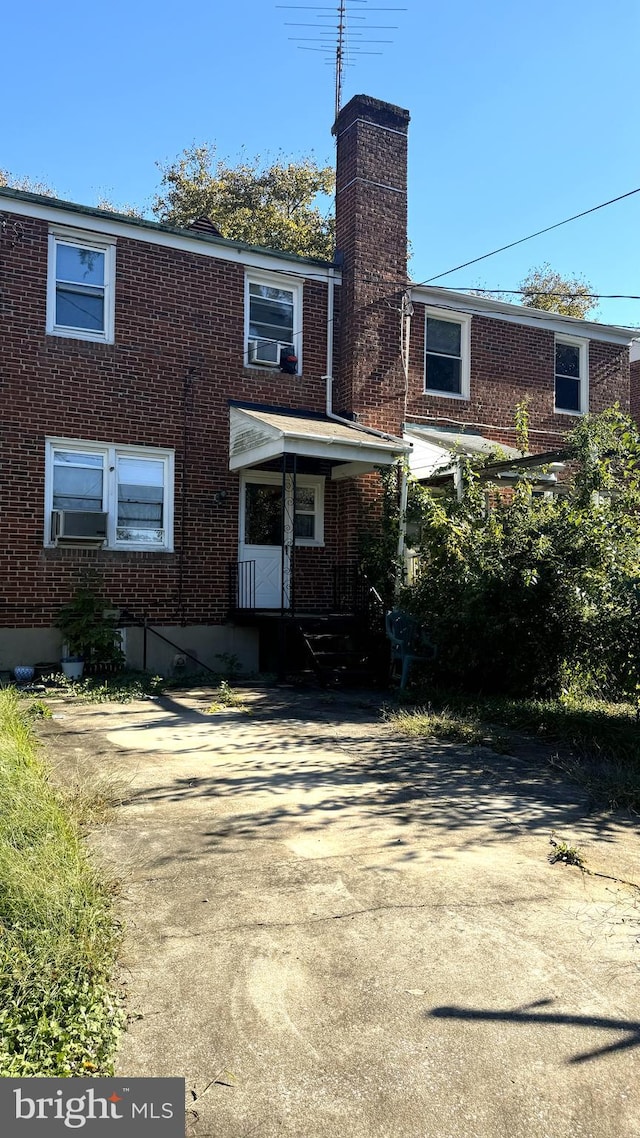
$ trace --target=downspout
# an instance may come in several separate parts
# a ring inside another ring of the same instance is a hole
[[[395,592],[396,598],[407,577],[406,542],[408,493],[408,473],[406,461],[401,466],[401,475],[396,577],[395,582]],[[409,355],[412,309],[411,290],[407,290],[402,296],[400,334],[400,350],[404,381],[403,428],[407,415],[409,380]]]
[[[408,476],[407,465],[403,463],[401,469],[401,477],[398,534],[397,561],[395,584],[395,596],[397,597],[402,586],[406,579],[406,537],[408,493]]]

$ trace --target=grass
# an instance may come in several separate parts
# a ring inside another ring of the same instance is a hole
[[[127,703],[159,695],[169,686],[169,682],[160,677],[141,672],[124,671],[107,677],[87,677],[75,681],[69,680],[62,674],[56,674],[47,679],[47,684],[60,692],[65,693],[84,703],[97,703],[110,702]]]
[[[471,746],[485,745],[502,751],[505,741],[505,736],[491,728],[479,718],[459,713],[454,713],[447,709],[436,711],[429,707],[410,710],[405,709],[390,713],[386,716],[408,737],[427,737],[449,741]]]
[[[111,979],[119,934],[112,915],[110,890],[100,880],[83,847],[80,832],[81,816],[54,791],[40,757],[27,708],[13,690],[0,690],[0,988],[0,1077],[108,1074],[123,1016],[118,1000],[112,995]]]
[[[640,811],[640,724],[633,704],[566,696],[556,699],[520,700],[496,697],[471,697],[448,693],[430,694],[436,709],[428,708],[400,709],[392,718],[403,733],[418,736],[429,736],[474,744],[484,742],[492,747],[496,738],[499,750],[504,750],[505,736],[499,732],[505,729],[523,733],[562,748],[553,761],[565,774],[587,788],[595,800],[603,801],[613,808],[627,807]]]
[[[212,714],[228,708],[242,709],[246,710],[246,700],[241,694],[234,690],[226,680],[222,680],[219,684],[215,692],[215,697],[211,704],[207,710],[207,714]]]
[[[75,681],[68,680],[63,674],[56,674],[46,678],[47,685],[59,693],[68,694],[82,703],[103,703],[108,702],[127,703],[158,696],[175,689],[180,690],[203,686],[211,686],[212,682],[218,682],[218,702],[225,706],[240,706],[241,703],[225,702],[225,690],[231,691],[228,681],[218,674],[203,670],[186,673],[180,677],[166,678],[148,673],[126,670],[119,673],[104,677],[88,677]],[[26,697],[28,693],[21,693]]]
[[[548,856],[548,860],[552,864],[559,862],[585,869],[585,864],[583,856],[578,848],[570,845],[563,839],[558,840],[554,833],[550,840],[552,851]]]

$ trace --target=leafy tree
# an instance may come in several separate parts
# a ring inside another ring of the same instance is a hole
[[[564,278],[546,262],[540,266],[532,268],[520,283],[523,305],[568,316],[584,318],[596,309],[597,305],[593,297],[594,288],[584,277]]]
[[[144,217],[144,211],[138,207],[128,203],[121,205],[114,204],[107,196],[101,195],[98,199],[97,203],[97,208],[102,209],[121,214],[134,218],[141,219]]]
[[[56,196],[54,190],[46,183],[37,181],[25,176],[17,176],[5,169],[0,169],[0,187],[9,187],[37,194],[49,196]]]
[[[471,295],[487,296],[494,299],[512,303],[517,299],[523,305],[567,316],[585,318],[597,310],[597,305],[593,286],[583,277],[564,277],[547,262],[540,266],[532,268],[520,283],[518,297],[514,297],[514,293],[488,289],[482,285],[470,290]]]
[[[334,170],[330,167],[320,167],[311,156],[295,161],[280,158],[269,166],[263,168],[258,157],[233,165],[217,157],[213,147],[205,145],[187,148],[176,161],[165,167],[160,166],[162,173],[161,189],[153,204],[153,212],[159,220],[180,226],[187,226],[199,217],[210,217],[226,238],[297,254],[331,260],[334,252],[334,219],[325,217],[315,201],[318,194],[331,194],[334,188]]]

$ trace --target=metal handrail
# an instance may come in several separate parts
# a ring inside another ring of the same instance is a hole
[[[254,610],[256,606],[255,571],[256,564],[255,559],[230,563],[229,568],[229,605],[232,610]]]

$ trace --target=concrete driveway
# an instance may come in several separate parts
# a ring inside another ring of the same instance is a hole
[[[631,820],[590,811],[584,793],[550,778],[538,753],[499,757],[486,750],[406,742],[382,722],[375,704],[352,696],[257,690],[246,694],[247,709],[204,714],[212,696],[205,692],[127,706],[56,707],[57,717],[43,728],[67,775],[77,765],[84,779],[103,771],[126,784],[125,802],[95,836],[100,853],[123,879],[122,909],[127,928],[124,967],[134,1019],[120,1049],[117,1072],[128,1075],[180,1075],[188,1081],[187,1133],[202,1138],[322,1138],[636,1138],[640,1131],[640,892],[618,879],[640,880],[640,840]],[[580,847],[596,877],[548,860],[552,832]]]

